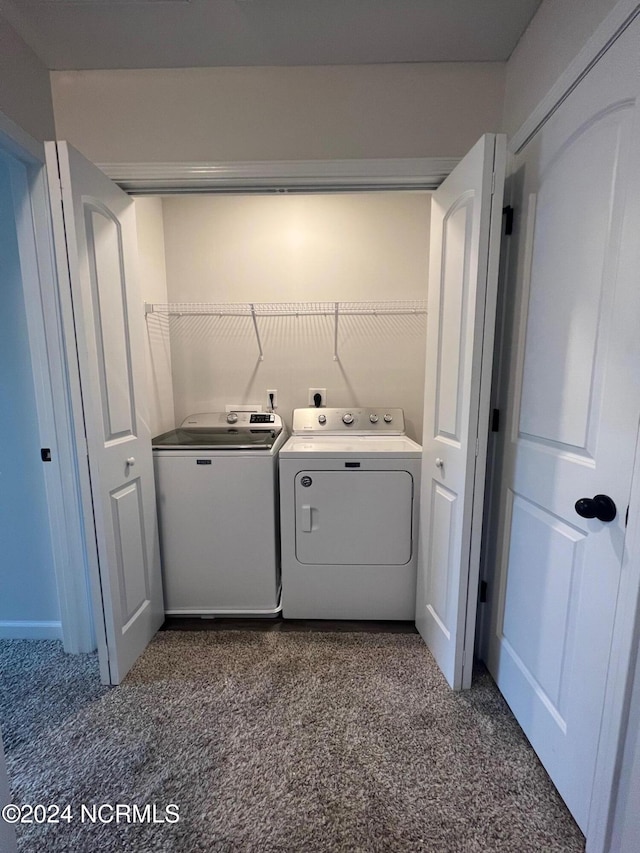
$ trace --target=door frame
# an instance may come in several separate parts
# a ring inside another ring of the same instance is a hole
[[[59,310],[57,278],[55,274],[43,145],[32,138],[4,114],[0,113],[0,149],[15,163],[25,168],[12,170],[15,217],[23,282],[23,290],[41,447],[51,448],[54,463],[43,465],[53,562],[59,601],[63,647],[68,654],[95,650],[95,635],[92,612],[88,596],[86,554],[76,482],[79,465],[70,423],[69,374],[63,351],[63,327]]]
[[[623,759],[633,685],[636,651],[640,642],[640,434],[639,430],[632,479],[627,532],[625,542],[605,694],[587,832],[586,853],[622,853],[613,849],[614,818],[622,820],[615,812],[617,802],[626,802],[626,791],[620,788],[620,769]],[[509,140],[508,147],[512,154],[519,154],[576,87],[640,14],[640,2],[636,0],[620,0],[529,116]],[[500,281],[499,313],[500,335],[496,337],[493,398],[497,409],[504,398],[506,377],[503,362],[507,331],[504,324],[505,272],[509,264],[509,245],[503,251],[504,266]],[[499,482],[490,482],[485,498],[491,522],[483,546],[483,562],[496,554],[493,544],[496,534],[493,504]],[[510,203],[510,178],[507,174],[505,205]],[[483,644],[489,625],[482,624]],[[495,462],[495,440],[491,452]]]

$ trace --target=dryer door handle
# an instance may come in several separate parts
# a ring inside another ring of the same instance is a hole
[[[312,507],[309,505],[302,505],[300,518],[301,532],[312,532]]]

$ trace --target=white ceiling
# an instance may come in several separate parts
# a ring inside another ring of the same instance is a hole
[[[449,61],[506,61],[541,0],[0,0],[0,10],[50,69],[151,68],[260,65],[306,65]]]

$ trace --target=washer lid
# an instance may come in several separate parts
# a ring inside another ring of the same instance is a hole
[[[265,429],[258,429],[251,431],[242,431],[229,427],[225,430],[188,429],[180,428],[167,432],[152,439],[152,446],[154,450],[170,450],[195,448],[217,450],[270,450],[276,440],[277,436],[273,430]]]
[[[240,412],[224,413],[200,413],[188,416],[179,427],[152,439],[152,448],[158,450],[169,450],[194,448],[217,450],[270,450],[283,428],[281,417],[273,413]]]
[[[309,458],[314,456],[351,457],[370,458],[378,455],[393,456],[400,456],[406,458],[420,458],[422,453],[421,446],[406,436],[383,437],[378,435],[372,436],[335,437],[296,435],[289,438],[280,451],[280,456],[288,458]]]

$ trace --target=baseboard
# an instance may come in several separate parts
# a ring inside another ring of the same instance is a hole
[[[0,621],[0,640],[5,639],[28,639],[47,640],[51,639],[62,640],[62,627],[60,621]]]

